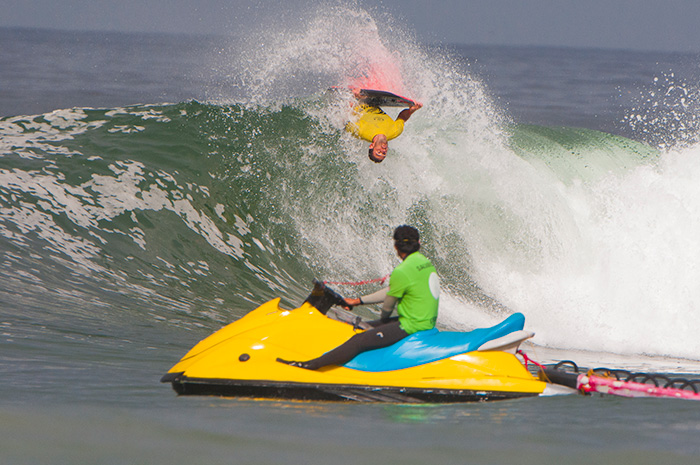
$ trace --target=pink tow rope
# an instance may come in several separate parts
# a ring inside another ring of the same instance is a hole
[[[324,285],[326,284],[335,285],[345,285],[356,286],[374,283],[384,283],[388,279],[390,275],[386,275],[385,277],[368,280],[355,282],[341,282],[323,281]]]
[[[629,381],[624,381],[588,374],[579,374],[577,381],[577,386],[579,390],[589,393],[594,392],[605,394],[610,394],[625,397],[663,397],[678,398],[694,400],[700,400],[700,394],[681,389],[669,387],[659,387],[641,383]]]

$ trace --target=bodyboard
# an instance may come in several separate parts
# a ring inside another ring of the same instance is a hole
[[[386,91],[367,89],[360,89],[359,98],[360,103],[374,107],[410,107],[416,104],[414,101],[405,97]]]

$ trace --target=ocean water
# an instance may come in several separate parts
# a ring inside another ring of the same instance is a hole
[[[418,43],[398,24],[356,8],[324,7],[294,24],[265,29],[257,36],[209,37],[0,29],[0,402],[0,462],[13,464],[142,463],[396,463],[698,463],[700,416],[696,403],[676,400],[570,396],[477,404],[424,406],[263,401],[178,396],[158,379],[195,343],[269,299],[281,296],[283,305],[293,309],[306,297],[312,277],[348,282],[385,276],[397,263],[389,237],[395,225],[408,222],[420,227],[425,252],[437,266],[444,288],[439,325],[464,330],[491,324],[518,310],[536,336],[525,349],[531,357],[546,364],[570,358],[586,366],[605,366],[698,376],[700,276],[700,168],[698,79],[700,55],[522,47],[442,46]],[[368,161],[365,145],[343,132],[351,97],[327,88],[355,83],[384,86],[424,102],[380,166]],[[349,295],[359,291],[343,285],[338,290]]]

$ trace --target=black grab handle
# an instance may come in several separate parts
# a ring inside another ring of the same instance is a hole
[[[305,301],[311,304],[315,308],[325,315],[332,306],[337,305],[341,306],[345,304],[344,298],[334,290],[328,287],[322,282],[316,279],[313,280],[314,287]]]

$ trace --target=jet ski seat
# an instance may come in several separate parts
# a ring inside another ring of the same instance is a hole
[[[478,350],[480,346],[488,342],[502,337],[514,332],[523,330],[525,319],[523,313],[515,313],[502,322],[490,328],[481,328],[468,332],[440,331],[436,328],[429,330],[417,332],[390,346],[361,353],[343,366],[362,371],[376,372],[398,370],[424,364],[472,351]]]

